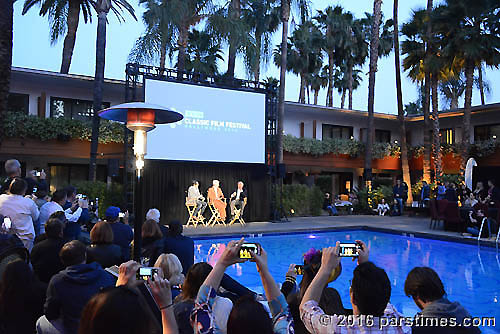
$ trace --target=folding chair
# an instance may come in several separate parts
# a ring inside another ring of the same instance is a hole
[[[187,197],[186,200],[185,205],[188,211],[189,217],[187,221],[186,226],[189,226],[190,222],[194,227],[197,227],[198,222],[195,218],[194,216],[194,212],[196,207],[196,203],[189,203]]]
[[[237,208],[234,209],[234,216],[230,222],[229,225],[231,225],[235,223],[237,220],[243,226],[246,224],[243,218],[243,211],[247,203],[247,198],[245,197],[243,201],[243,205],[239,209]]]
[[[185,204],[187,208],[189,215],[189,217],[186,226],[189,226],[189,223],[193,224],[194,227],[197,227],[198,223],[205,225],[205,217],[202,216],[200,210],[196,216],[194,214],[196,207],[196,203],[188,202],[188,198],[186,196],[186,200]]]
[[[214,226],[216,225],[214,224],[221,223],[225,226],[226,226],[226,224],[224,220],[221,217],[219,212],[215,206],[211,201],[209,201],[208,206],[211,212],[211,216],[206,225],[206,226],[210,226],[210,225]]]

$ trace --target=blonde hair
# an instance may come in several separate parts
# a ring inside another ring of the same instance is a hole
[[[182,273],[183,268],[178,258],[175,254],[161,254],[155,263],[154,267],[158,267],[162,269],[163,275],[169,281],[171,285],[181,285],[184,281],[184,276]]]

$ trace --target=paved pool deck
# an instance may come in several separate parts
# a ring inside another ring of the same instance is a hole
[[[430,221],[430,217],[410,217],[406,216],[394,217],[384,217],[368,215],[346,215],[344,216],[293,217],[286,221],[277,223],[269,222],[248,222],[243,226],[238,223],[228,226],[219,225],[212,227],[206,227],[199,224],[196,228],[192,226],[184,227],[184,234],[193,237],[206,237],[215,236],[263,234],[276,233],[304,232],[311,231],[345,229],[360,229],[379,230],[385,232],[404,234],[436,239],[465,242],[472,244],[477,244],[477,238],[463,237],[460,233],[451,231],[443,231],[442,222],[437,229],[430,229],[429,225]],[[481,240],[481,244],[495,247],[495,240]]]

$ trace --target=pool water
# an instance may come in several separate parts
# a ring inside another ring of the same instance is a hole
[[[411,299],[404,294],[404,282],[409,271],[416,266],[429,266],[437,272],[442,280],[449,299],[460,302],[474,317],[494,317],[500,322],[500,256],[496,248],[482,247],[459,243],[404,236],[378,232],[356,230],[354,231],[344,231],[271,235],[245,239],[250,242],[259,242],[268,254],[268,260],[271,273],[277,282],[282,283],[290,263],[301,264],[303,254],[313,247],[317,249],[333,245],[338,241],[349,242],[362,239],[370,248],[370,260],[386,270],[392,285],[391,303],[406,316],[412,316],[419,311]],[[229,240],[239,238],[235,236],[234,238],[200,239],[195,241],[195,262],[205,261],[214,265]],[[232,265],[226,272],[244,285],[257,292],[262,293],[261,281],[253,262]],[[345,257],[342,261],[343,271],[340,277],[329,285],[340,292],[345,308],[351,308],[349,294],[349,281],[356,263]],[[483,333],[497,333],[496,328],[482,328]]]

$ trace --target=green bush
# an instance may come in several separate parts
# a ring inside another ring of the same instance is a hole
[[[345,139],[336,139],[320,140],[309,138],[298,138],[291,135],[284,136],[283,145],[285,151],[297,154],[310,154],[316,156],[327,154],[346,154],[352,157],[356,157],[363,152],[363,144],[357,140]]]
[[[393,201],[393,190],[392,186],[383,185],[369,191],[365,186],[356,191],[358,202],[354,205],[354,209],[356,213],[365,214],[373,214],[373,209],[377,209],[376,208],[379,202],[380,203],[382,198],[384,198],[387,204],[391,205]]]
[[[108,188],[106,182],[96,181],[95,182],[89,181],[83,181],[73,184],[77,189],[78,193],[86,194],[92,202],[97,198],[99,199],[99,217],[104,219],[104,213],[107,207],[112,206],[124,207],[125,205],[123,195],[123,186],[119,184],[114,183]]]
[[[86,121],[74,120],[62,117],[58,118],[40,118],[37,116],[24,114],[17,112],[9,112],[5,114],[3,122],[0,127],[3,132],[5,137],[32,138],[42,141],[65,138],[89,141],[91,138],[92,126],[90,121]],[[99,143],[104,144],[114,142],[118,143],[123,142],[123,125],[119,123],[101,119],[100,124]]]
[[[305,185],[295,184],[290,185],[283,185],[283,191],[282,196],[283,204],[283,208],[287,214],[290,214],[293,208],[294,215],[299,216],[317,216],[322,214],[323,194],[319,187],[315,186],[311,187]]]

